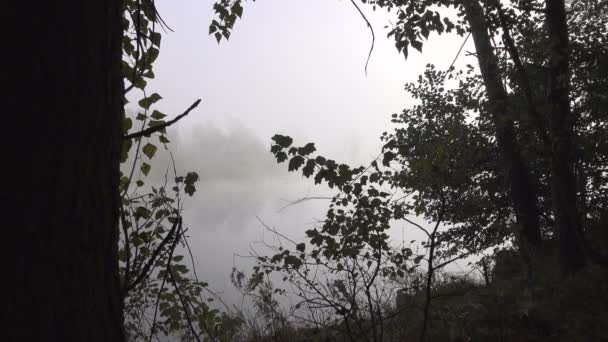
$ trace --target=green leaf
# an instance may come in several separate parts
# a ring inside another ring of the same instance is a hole
[[[142,148],[142,152],[150,159],[152,159],[154,156],[157,150],[157,147],[154,145],[150,143],[148,143]]]
[[[144,90],[143,89],[146,87],[147,83],[142,77],[138,77],[133,83],[133,84],[136,88]]]
[[[142,74],[142,76],[150,79],[153,79],[155,76],[154,72],[152,70],[148,70]]]
[[[238,0],[237,2],[235,2],[231,9],[232,9],[232,13],[233,12],[240,18],[241,18],[243,13],[243,9]]]
[[[128,159],[128,153],[132,145],[132,140],[130,139],[126,140],[123,140],[121,147],[120,162],[123,163]]]
[[[147,50],[147,65],[150,66],[157,58],[159,54],[159,50],[157,48],[153,48],[153,47]]]
[[[123,121],[122,130],[123,128],[123,133],[125,133],[129,131],[132,127],[133,124],[131,118],[124,118]]]
[[[154,127],[162,125],[166,123],[164,120],[151,120],[148,124],[149,127]],[[164,128],[159,131],[164,132],[165,132],[165,128]]]
[[[146,207],[140,206],[136,208],[135,215],[137,218],[141,217],[145,219],[146,219],[150,218],[152,213]]]
[[[161,34],[158,32],[151,32],[150,37],[152,44],[157,45],[155,46],[160,46],[161,38]]]
[[[304,252],[305,250],[305,243],[300,243],[296,245],[296,250],[301,251],[299,252]]]
[[[143,162],[140,168],[141,172],[145,175],[147,176],[149,172],[151,169],[151,165],[147,163]]]
[[[125,176],[123,176],[120,178],[119,187],[121,191],[124,190],[124,189],[129,182],[129,178]]]
[[[152,118],[156,120],[160,120],[167,116],[161,112],[155,109],[151,115]]]
[[[149,109],[151,105],[163,98],[157,93],[154,93],[149,96],[142,99],[138,102],[139,106],[146,109]]]
[[[158,137],[160,142],[164,144],[168,143],[171,141],[168,139],[163,135],[159,135]]]

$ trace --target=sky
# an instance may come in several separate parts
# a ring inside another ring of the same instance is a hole
[[[219,44],[208,34],[208,25],[213,17],[212,0],[157,0],[156,4],[163,18],[173,31],[163,34],[160,55],[154,67],[156,77],[146,88],[163,96],[156,108],[172,116],[181,113],[199,97],[203,102],[187,117],[177,123],[169,132],[173,139],[171,146],[178,170],[197,172],[201,177],[195,196],[185,201],[184,221],[188,228],[199,277],[209,282],[214,289],[230,293],[229,275],[232,267],[247,269],[247,259],[236,255],[248,255],[263,241],[272,242],[272,234],[264,231],[259,219],[296,240],[304,237],[304,232],[325,216],[328,200],[314,200],[286,207],[287,202],[308,196],[330,196],[331,191],[296,173],[288,173],[286,164],[276,164],[270,152],[270,138],[277,133],[293,137],[296,145],[314,142],[320,154],[353,165],[367,164],[380,152],[382,132],[392,129],[389,116],[408,106],[409,99],[404,90],[404,84],[415,80],[429,62],[443,69],[449,67],[463,41],[461,37],[443,36],[439,39],[431,38],[420,53],[411,51],[407,61],[397,51],[385,28],[391,18],[386,13],[361,6],[375,31],[376,40],[366,76],[364,69],[372,38],[365,22],[348,0],[261,0],[245,3],[243,18],[237,21],[230,40]],[[168,164],[167,154],[161,153],[155,160],[156,172],[151,175],[151,182],[161,182],[161,172]],[[412,240],[410,231],[402,235],[401,227],[394,227],[393,239]]]

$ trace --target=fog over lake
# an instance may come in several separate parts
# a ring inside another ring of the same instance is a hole
[[[416,79],[426,63],[434,63],[443,69],[449,66],[462,41],[460,37],[435,43],[433,39],[424,46],[424,54],[412,51],[407,61],[398,53],[384,28],[390,17],[363,7],[375,31],[376,41],[366,74],[364,68],[372,39],[369,28],[349,1],[305,0],[265,0],[246,4],[243,18],[237,22],[230,40],[218,44],[207,32],[212,16],[212,1],[158,1],[159,12],[173,31],[163,35],[161,54],[155,65],[156,78],[149,83],[148,91],[158,92],[164,99],[155,105],[160,110],[173,116],[183,112],[195,99],[202,98],[202,104],[169,131],[172,142],[169,146],[175,159],[178,172],[195,171],[201,176],[194,198],[186,198],[184,216],[199,277],[210,283],[213,288],[232,296],[229,274],[233,265],[248,270],[247,260],[234,255],[249,255],[256,242],[272,239],[272,235],[264,229],[257,218],[295,239],[303,239],[305,230],[313,227],[325,216],[328,200],[314,200],[286,207],[289,202],[306,196],[323,197],[331,195],[332,191],[297,173],[288,173],[286,164],[277,164],[270,152],[270,139],[275,133],[292,136],[296,145],[314,142],[320,154],[353,165],[367,164],[380,152],[382,131],[391,130],[390,116],[408,105],[408,97],[403,88],[405,83]],[[161,183],[170,159],[167,153],[159,151],[149,183]],[[420,238],[420,234],[394,227],[392,234],[396,241]]]

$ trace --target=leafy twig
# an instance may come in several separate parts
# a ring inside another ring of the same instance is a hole
[[[133,133],[123,136],[124,141],[125,140],[143,137],[143,136],[148,137],[154,133],[162,130],[170,126],[189,114],[189,113],[199,105],[202,99],[198,99],[183,113],[179,115],[173,119],[162,124],[152,127],[150,127],[141,131]]]

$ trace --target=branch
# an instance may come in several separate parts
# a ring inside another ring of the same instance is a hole
[[[329,200],[333,199],[333,197],[321,196],[308,196],[293,200],[295,201],[290,201],[285,199],[281,199],[284,201],[288,203],[282,207],[278,210],[280,212],[289,207],[294,206],[301,203],[313,200]]]
[[[156,324],[157,315],[158,311],[161,294],[163,293],[163,289],[170,271],[170,264],[173,257],[173,253],[176,247],[180,237],[180,233],[182,232],[181,225],[182,222],[181,217],[178,217],[171,231],[173,232],[174,229],[179,226],[179,229],[176,238],[170,248],[167,264],[166,272],[164,273],[162,282],[156,300],[152,325],[149,337],[149,342],[151,342],[153,337]],[[177,224],[179,221],[179,225]]]
[[[456,261],[467,257],[473,253],[474,252],[470,251],[457,256],[442,263],[433,267],[435,271],[436,270],[440,269],[451,263]]]
[[[426,234],[427,237],[430,237],[431,235],[428,231],[428,230],[424,228],[419,224],[404,217],[404,218],[402,219],[411,224],[415,227],[419,229]]]
[[[545,123],[542,117],[538,112],[534,103],[532,88],[529,78],[525,70],[515,43],[511,35],[505,15],[501,5],[499,3],[497,9],[503,33],[503,40],[510,56],[514,64],[519,80],[528,109],[528,114],[533,120],[539,135],[547,148],[551,148],[551,143],[550,138],[545,129]]]
[[[150,269],[158,256],[164,248],[164,247],[168,242],[174,234],[178,227],[181,226],[182,221],[181,217],[177,217],[170,231],[155,250],[150,258],[136,279],[132,283],[125,285],[125,293],[126,293],[134,288],[142,281],[147,277]]]
[[[187,115],[200,104],[201,100],[202,99],[198,99],[183,113],[179,115],[172,120],[166,122],[162,124],[142,130],[143,131],[133,133],[123,136],[124,141],[125,140],[137,138],[144,136],[147,137],[156,132],[160,131],[172,125]]]
[[[170,258],[167,265],[167,271],[174,287],[177,293],[181,303],[184,310],[185,317],[192,333],[197,342],[202,342],[198,335],[192,323],[192,319],[191,319],[187,303],[180,291],[176,280],[170,268],[171,258]],[[206,329],[209,335],[211,336],[210,332]],[[206,325],[202,325],[206,328]]]
[[[371,55],[373,51],[375,42],[375,34],[370,22],[360,8],[356,3],[354,0],[350,0],[353,5],[357,10],[361,16],[365,21],[370,30],[372,37],[372,41],[371,45],[366,62],[365,67],[365,73],[367,77],[367,70],[369,62],[371,58]]]
[[[471,35],[470,31],[469,33],[464,40],[461,45],[458,51],[450,65],[450,66],[448,69],[449,72],[453,67],[455,63],[460,55],[466,43],[470,37]],[[446,75],[447,77],[447,74]]]

